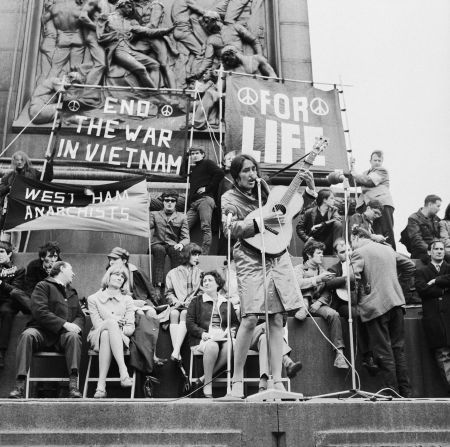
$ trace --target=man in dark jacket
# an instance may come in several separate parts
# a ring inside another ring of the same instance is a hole
[[[415,282],[416,289],[422,299],[423,317],[423,325],[430,348],[432,349],[436,360],[450,391],[450,265],[444,261],[444,256],[445,252],[444,243],[438,240],[435,240],[430,243],[428,252],[432,260],[428,265],[417,270]]]
[[[406,278],[414,274],[415,266],[412,261],[396,252],[389,246],[373,242],[370,238],[370,233],[361,228],[352,229],[351,242],[354,250],[351,257],[354,275],[358,285],[358,301],[361,320],[366,326],[375,361],[379,367],[383,386],[391,389],[394,396],[411,397],[411,387],[406,364],[405,352],[404,313],[405,299],[398,278],[398,272]]]
[[[220,182],[224,176],[223,170],[213,161],[205,158],[205,151],[201,148],[191,148],[190,152],[191,162],[191,171],[189,175],[190,189],[188,200],[189,207],[187,214],[189,229],[193,229],[199,218],[202,234],[202,253],[208,256],[212,238],[211,223],[213,211],[216,205],[215,200]]]
[[[424,263],[428,263],[428,246],[434,239],[438,239],[440,234],[439,225],[440,218],[437,215],[441,206],[441,198],[436,195],[427,195],[424,201],[424,207],[420,208],[417,212],[409,216],[407,226],[402,232],[400,242],[404,244],[411,255],[413,259],[421,259]]]
[[[10,243],[2,241],[0,243],[0,368],[3,368],[5,364],[5,356],[8,348],[13,321],[16,314],[20,311],[27,314],[30,314],[30,299],[25,290],[25,268],[15,266],[11,260],[12,254],[12,247]]]
[[[334,205],[334,195],[331,189],[326,188],[319,191],[316,200],[317,206],[311,207],[301,216],[296,228],[297,234],[301,240],[305,243],[310,240],[315,240],[325,244],[324,255],[333,255],[333,242],[338,238],[342,236],[342,219]]]
[[[16,384],[14,390],[10,393],[9,398],[24,398],[25,380],[31,363],[33,352],[53,348],[65,354],[67,367],[70,379],[69,386],[69,397],[74,398],[81,398],[82,396],[78,388],[78,375],[81,356],[82,340],[81,336],[85,321],[85,317],[82,311],[76,291],[67,287],[71,282],[74,275],[71,265],[62,261],[55,263],[50,272],[50,276],[36,285],[31,298],[31,310],[33,318],[21,335],[18,343],[16,357]]]
[[[26,270],[25,283],[25,289],[29,295],[31,295],[37,283],[47,278],[55,262],[60,261],[60,248],[57,242],[50,241],[39,248],[38,258],[29,263]]]

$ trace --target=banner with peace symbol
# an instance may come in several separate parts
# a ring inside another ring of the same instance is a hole
[[[314,87],[310,84],[285,81],[285,83],[233,74],[227,78],[225,110],[226,133],[225,138],[226,151],[234,151],[246,153],[253,156],[265,169],[278,169],[295,161],[310,151],[314,144],[316,137],[325,136],[330,144],[324,154],[317,157],[312,170],[328,172],[337,169],[347,169],[348,165],[343,128],[337,90],[325,91]]]
[[[120,89],[112,87],[97,89],[72,86],[64,95],[60,115],[61,124],[53,151],[54,158],[72,166],[105,169],[150,175],[163,178],[179,176],[187,146],[188,118],[191,97],[181,92]],[[91,99],[95,93],[96,107],[91,107]],[[100,107],[97,100],[101,101]]]

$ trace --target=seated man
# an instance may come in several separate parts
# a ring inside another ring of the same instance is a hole
[[[12,255],[12,247],[10,243],[2,241],[0,243],[0,368],[5,367],[5,356],[8,348],[13,321],[16,314],[20,311],[27,314],[30,314],[30,299],[28,295],[25,291],[25,269],[14,265],[11,259]]]
[[[318,191],[316,202],[316,206],[311,207],[301,216],[296,228],[299,238],[304,242],[312,240],[323,242],[325,246],[324,255],[331,255],[333,252],[333,241],[342,236],[342,219],[334,205],[334,195],[331,189],[326,188]]]
[[[60,261],[60,248],[57,242],[50,241],[39,248],[38,259],[33,260],[28,264],[25,279],[25,289],[30,296],[37,283],[45,279],[49,274],[55,262]]]
[[[440,219],[437,215],[440,209],[441,203],[441,198],[436,195],[429,195],[425,197],[424,206],[415,213],[409,216],[407,226],[401,233],[401,237],[400,242],[404,244],[413,259],[421,259],[424,263],[428,263],[428,245],[435,239],[439,239],[440,235],[439,223]]]
[[[69,386],[69,397],[74,398],[81,398],[82,396],[78,388],[78,378],[82,344],[82,331],[84,327],[85,317],[82,311],[76,291],[67,287],[71,282],[74,276],[71,264],[61,261],[55,263],[50,272],[50,276],[36,285],[31,298],[31,307],[32,319],[20,337],[17,348],[16,359],[16,384],[14,390],[10,393],[9,398],[25,398],[25,379],[31,363],[33,352],[53,348],[65,354],[70,379]]]
[[[353,227],[357,226],[363,228],[368,231],[371,235],[371,239],[376,242],[385,242],[386,238],[380,234],[375,234],[373,228],[374,222],[382,216],[383,208],[382,204],[377,200],[372,200],[367,203],[366,208],[362,213],[357,212],[349,218],[349,235]]]
[[[220,182],[224,176],[223,170],[213,161],[205,158],[205,152],[203,148],[193,148],[190,149],[191,165],[191,171],[189,175],[190,189],[188,200],[189,207],[187,214],[189,229],[192,229],[199,219],[202,233],[202,253],[208,256],[211,243],[212,235],[211,224],[213,212],[216,206],[215,200]]]
[[[263,391],[267,390],[267,381],[269,377],[268,351],[267,348],[267,340],[264,321],[255,327],[251,342],[250,349],[259,352],[259,372],[260,376],[259,391]],[[299,361],[295,362],[289,355],[292,350],[285,340],[283,340],[283,355],[282,359],[283,365],[286,369],[286,373],[289,378],[294,378],[298,372],[302,369],[302,363]]]
[[[151,253],[153,256],[153,262],[155,266],[154,272],[153,283],[157,288],[157,293],[161,293],[161,289],[164,282],[164,278],[165,256],[169,256],[171,265],[171,269],[177,267],[181,262],[180,255],[182,248],[190,242],[188,225],[186,216],[182,213],[176,211],[175,207],[178,197],[178,193],[174,191],[169,191],[162,194],[163,202],[163,210],[159,211],[154,211],[150,213],[151,249]]]
[[[422,299],[423,317],[423,326],[430,349],[431,348],[442,375],[446,382],[450,392],[450,320],[448,316],[450,311],[450,267],[448,263],[444,261],[445,250],[444,243],[438,240],[434,240],[429,245],[429,253],[432,260],[428,265],[418,269],[416,273],[415,282],[416,289]]]
[[[295,316],[298,320],[303,321],[306,317],[306,309],[308,306],[312,316],[320,316],[326,320],[330,329],[330,337],[336,351],[336,355],[334,365],[337,368],[347,369],[348,365],[343,354],[344,344],[340,317],[337,311],[330,307],[332,299],[330,292],[326,289],[326,283],[335,277],[335,274],[325,270],[322,265],[324,248],[324,244],[310,239],[304,246],[303,253],[304,263],[294,267],[294,271],[306,305],[298,311]]]
[[[187,333],[186,322],[187,309],[191,301],[199,290],[201,282],[201,271],[197,266],[201,252],[201,248],[196,243],[190,243],[182,250],[183,264],[169,271],[166,278],[166,300],[170,305],[171,310],[170,315],[170,324],[169,328],[173,349],[171,360],[181,363],[181,357],[180,350]]]

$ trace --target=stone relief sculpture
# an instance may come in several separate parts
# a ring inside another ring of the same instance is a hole
[[[31,118],[54,92],[57,85],[61,85],[62,78],[70,73],[72,80],[82,78],[88,86],[122,86],[160,88],[192,88],[195,81],[200,81],[200,89],[202,96],[217,97],[218,93],[215,85],[223,48],[232,45],[240,55],[260,55],[264,60],[264,0],[44,0],[41,18],[41,36],[37,67],[36,86],[29,103],[29,114]],[[86,87],[78,99],[82,107],[94,109],[102,105],[101,89]],[[217,101],[207,101],[207,109],[197,111],[195,122],[197,128],[205,127],[206,118],[210,116],[213,124],[217,121],[213,110]],[[50,106],[33,121],[37,124],[51,122],[54,105]]]

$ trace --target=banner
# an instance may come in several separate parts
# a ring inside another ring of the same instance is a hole
[[[140,177],[103,185],[87,186],[72,185],[53,183],[45,183],[29,179],[22,176],[16,176],[8,197],[8,205],[4,231],[17,231],[61,229],[115,232],[149,238],[148,208],[149,209],[147,188],[145,179]]]
[[[227,77],[225,112],[226,129],[225,142],[228,151],[236,151],[252,155],[265,168],[279,169],[283,165],[288,165],[301,157],[311,150],[316,138],[323,135],[329,142],[328,148],[322,156],[318,156],[314,164],[315,170],[328,171],[348,168],[346,148],[337,90],[325,91],[313,87],[309,84],[285,81],[284,83],[235,75]]]
[[[145,95],[131,90],[124,92],[115,92],[111,97],[113,88],[103,89],[101,107],[94,109],[85,108],[83,100],[93,89],[71,87],[69,91],[65,93],[61,113],[61,125],[54,150],[54,159],[67,161],[72,165],[84,166],[93,168],[122,170],[164,176],[179,176],[182,168],[183,157],[186,151],[188,132],[187,118],[190,107],[190,95],[176,92],[153,92],[145,91]]]

